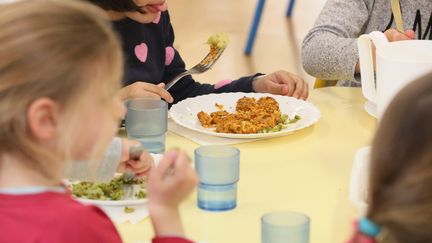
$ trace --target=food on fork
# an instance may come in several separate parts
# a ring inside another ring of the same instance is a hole
[[[226,34],[220,33],[222,34],[218,34],[211,36],[206,43],[210,44],[210,48],[209,52],[198,64],[194,66],[190,69],[183,72],[177,75],[171,80],[166,84],[165,89],[168,90],[172,87],[183,77],[188,75],[204,73],[212,67],[220,57],[228,44],[228,38]]]
[[[211,62],[215,59],[217,58],[220,49],[225,49],[227,46],[229,41],[228,38],[227,34],[223,33],[220,33],[213,35],[209,38],[207,42],[210,46],[210,50],[209,54],[205,57],[205,59],[201,61],[201,64],[205,65]]]
[[[197,114],[198,119],[204,128],[216,128],[216,132],[221,133],[246,134],[277,132],[283,129],[290,123],[296,122],[301,118],[296,115],[293,119],[289,119],[288,115],[281,114],[278,103],[273,97],[264,97],[257,99],[249,97],[243,97],[238,100],[236,104],[236,110],[233,114],[221,109],[221,105],[216,104],[217,111],[209,114],[202,111]]]
[[[229,42],[228,35],[225,33],[220,33],[210,36],[207,42],[211,47],[212,48],[218,48],[222,49],[226,48]]]

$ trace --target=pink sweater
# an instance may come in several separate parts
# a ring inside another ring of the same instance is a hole
[[[0,194],[0,243],[13,243],[17,242],[24,243],[74,243],[78,242],[83,243],[121,243],[122,241],[115,227],[106,215],[99,208],[92,206],[85,206],[72,199],[68,193],[44,192],[45,193],[18,195]],[[191,241],[182,238],[172,237],[157,237],[153,239],[153,243],[191,243]]]

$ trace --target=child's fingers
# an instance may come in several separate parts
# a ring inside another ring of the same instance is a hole
[[[405,30],[405,35],[409,37],[411,39],[415,39],[415,32],[411,29],[407,29],[409,30]]]
[[[384,32],[384,33],[389,41],[391,42],[396,41],[408,40],[412,39],[405,34],[406,33],[402,33],[394,29],[390,29]]]
[[[136,160],[130,160],[126,162],[127,166],[128,167],[132,169],[133,170],[138,170],[142,168],[146,168],[151,167],[150,164],[147,163],[142,161]]]
[[[148,165],[152,167],[154,166],[154,160],[152,156],[146,151],[143,151],[143,152],[140,157],[140,161],[144,162],[143,163]]]
[[[170,103],[173,102],[173,98],[169,92],[165,90],[164,85],[158,84],[160,85],[156,85],[149,83],[140,81],[133,84],[132,84],[130,88],[131,90],[129,95],[128,98],[141,98],[145,97],[146,98],[159,99],[161,98],[165,100]]]
[[[165,100],[170,103],[173,102],[173,98],[170,93],[161,86],[147,83],[144,83],[143,86],[144,90],[151,92],[157,95]]]
[[[295,99],[296,98],[300,99],[303,94],[305,89],[307,89],[306,81],[305,83],[303,80],[294,78],[295,82],[295,89],[292,95]]]
[[[295,83],[299,82],[298,77],[295,75],[293,75],[285,71],[279,71],[275,73],[276,77],[276,82],[280,84],[283,84],[285,88],[284,89],[282,94],[281,92],[281,95],[285,95],[292,96],[295,91],[296,87],[297,84]]]
[[[188,155],[184,152],[179,152],[176,159],[175,168],[179,168],[179,169],[183,170],[190,167],[189,163],[189,159]]]
[[[170,151],[169,153],[168,151],[159,163],[158,166],[154,169],[152,173],[150,173],[150,176],[152,176],[152,174],[158,178],[162,177],[164,176],[166,172],[175,162],[176,161],[178,152],[176,151]]]
[[[290,93],[292,89],[293,89],[292,84],[288,83],[284,84],[280,84],[275,82],[272,82],[270,79],[267,83],[267,92],[272,93],[270,94],[284,95]]]
[[[178,155],[175,165],[175,170],[174,175],[176,184],[182,183],[186,183],[186,185],[191,186],[196,185],[198,181],[198,178],[194,169],[190,166],[189,159],[189,158],[186,153],[183,152]]]
[[[305,88],[304,87],[303,92],[301,96],[300,95],[300,99],[306,100],[308,98],[309,90],[309,86],[307,82],[304,82]]]
[[[160,95],[155,93],[150,92],[142,90],[143,91],[136,94],[136,95],[131,98],[146,98],[158,100],[161,99]]]
[[[138,169],[134,170],[134,174],[135,173],[137,177],[140,177],[148,175],[151,170],[151,167],[141,167]]]

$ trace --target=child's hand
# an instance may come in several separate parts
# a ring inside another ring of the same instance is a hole
[[[164,89],[166,84],[162,83],[155,85],[150,83],[144,82],[136,82],[134,83],[122,88],[119,92],[120,97],[122,101],[125,101],[130,99],[141,98],[150,98],[159,99],[161,98],[165,100],[169,103],[173,103],[173,98],[170,93],[166,90]]]
[[[389,42],[412,40],[415,38],[415,33],[412,29],[407,30],[403,33],[402,33],[395,29],[389,29],[383,33],[385,34],[385,35]],[[374,70],[376,70],[376,47],[372,42],[372,52],[373,60]],[[359,61],[358,61],[355,68],[355,73],[360,73],[360,65]]]
[[[147,189],[149,202],[148,201],[148,206],[151,218],[155,231],[156,235],[182,235],[183,233],[178,207],[180,203],[196,186],[198,182],[198,177],[195,172],[195,171],[189,164],[189,158],[184,152],[174,151],[169,151],[160,162],[157,167],[150,172]]]
[[[122,149],[121,162],[117,170],[119,173],[123,173],[126,171],[131,171],[135,173],[139,177],[148,175],[154,165],[154,162],[152,157],[147,151],[143,151],[138,161],[136,158],[130,158],[130,147],[135,146],[140,143],[137,141],[133,141],[125,139],[122,139]]]
[[[406,40],[413,40],[415,37],[415,32],[412,30],[407,30],[403,33],[402,33],[395,29],[388,29],[388,30],[384,32],[389,42],[399,41]]]
[[[278,71],[259,78],[253,81],[252,85],[255,92],[264,93],[269,93],[279,95],[293,96],[293,97],[301,99],[306,99],[308,96],[308,92],[309,92],[307,83],[300,77],[294,74],[283,71]]]

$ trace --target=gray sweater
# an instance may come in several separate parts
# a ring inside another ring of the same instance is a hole
[[[339,84],[346,86],[358,86],[359,74],[355,74],[355,67],[358,61],[357,39],[360,35],[374,31],[384,31],[390,28],[395,28],[391,9],[390,0],[328,0],[318,18],[314,26],[307,35],[304,40],[302,48],[302,60],[305,71],[316,78],[326,80],[340,80]],[[405,29],[413,29],[416,33],[416,39],[432,39],[432,0],[400,0],[403,19]]]

